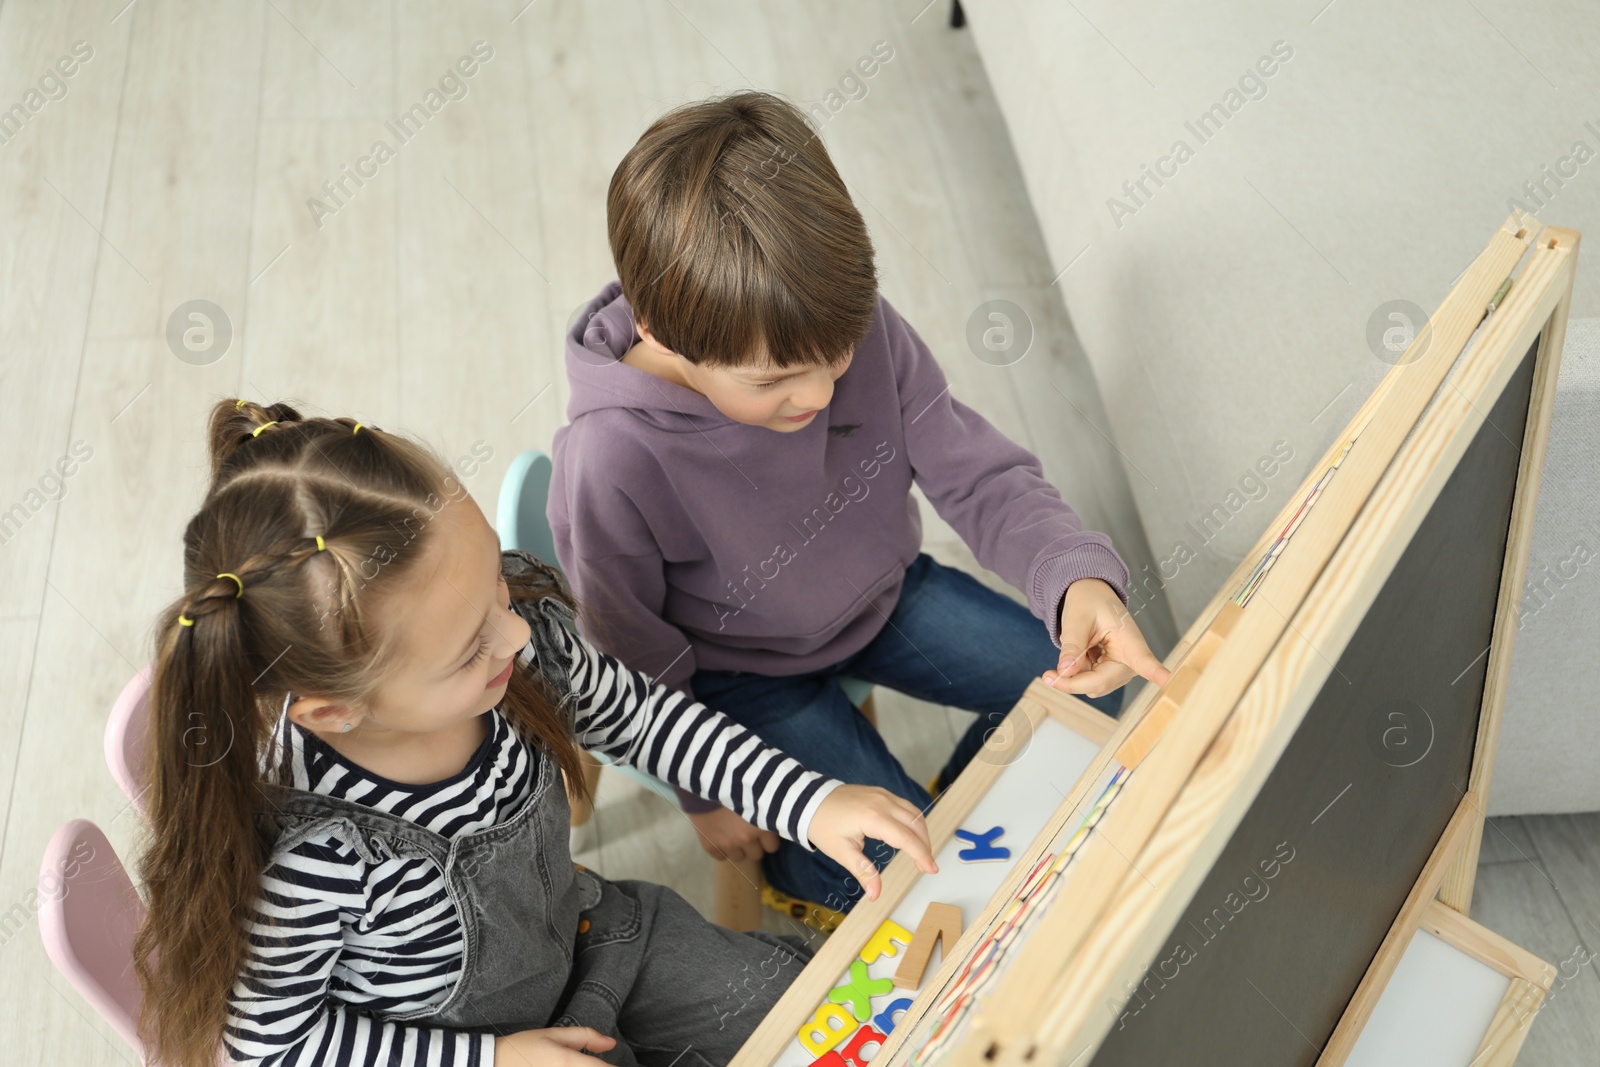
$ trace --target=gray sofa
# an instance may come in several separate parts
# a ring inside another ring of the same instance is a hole
[[[1388,304],[1401,299],[1431,311],[1515,205],[1545,221],[1600,235],[1600,108],[1600,72],[1581,45],[1600,34],[1600,8],[1541,2],[1520,6],[1516,23],[1493,23],[1494,12],[1427,0],[1401,5],[1228,3],[1137,5],[1021,0],[964,0],[966,18],[1007,124],[1074,325],[1097,379],[1153,559],[1141,563],[1135,590],[1186,628],[1306,472],[1389,367],[1383,332],[1405,329]],[[1525,611],[1514,655],[1490,811],[1502,814],[1600,810],[1600,693],[1588,667],[1600,645],[1600,373],[1600,272],[1581,256],[1532,549]]]

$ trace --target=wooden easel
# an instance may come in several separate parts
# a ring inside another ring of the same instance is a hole
[[[1092,1063],[1118,1017],[1106,1006],[1126,1002],[1291,745],[1333,669],[1332,660],[1352,639],[1497,402],[1533,349],[1524,423],[1487,655],[1465,790],[1429,804],[1451,803],[1451,813],[1358,984],[1331,1009],[1344,1011],[1311,1062],[1326,1067],[1344,1063],[1418,930],[1456,945],[1512,980],[1474,1066],[1511,1063],[1554,970],[1467,919],[1542,458],[1575,266],[1576,232],[1541,228],[1529,214],[1513,214],[1460,279],[1414,344],[1426,348],[1416,360],[1402,360],[1379,386],[1168,660],[1173,680],[1137,699],[987,904],[975,915],[872,1060],[881,1067],[907,1062],[950,1006],[935,1007],[979,947],[991,945],[1028,873],[1076,837],[1079,848],[1061,872],[1061,892],[1010,945],[985,992],[964,1007],[963,1023],[933,1061],[951,1067]],[[790,1067],[791,1035],[918,877],[912,865],[897,858],[886,873],[883,898],[858,906],[740,1053],[736,1067]],[[1334,463],[1342,460],[1245,606],[1233,602],[1296,509]],[[1121,793],[1086,837],[1080,827],[1114,775],[1125,768]],[[964,775],[951,790],[964,803],[994,783]],[[964,812],[957,804],[944,820],[935,810],[937,850]],[[1521,262],[1505,302],[1484,322],[1484,309]]]

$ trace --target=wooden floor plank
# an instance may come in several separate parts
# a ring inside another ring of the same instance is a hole
[[[1505,862],[1533,862],[1537,854],[1525,820],[1520,817],[1511,816],[1486,819],[1479,856],[1480,867],[1486,864]]]
[[[1537,854],[1586,944],[1600,952],[1600,813],[1530,816],[1524,820]]]
[[[254,203],[250,281],[247,293],[239,394],[259,403],[286,401],[302,406],[302,414],[353,416],[386,429],[401,425],[400,375],[396,364],[396,163],[337,204],[319,188],[367,151],[377,133],[372,119],[279,120],[261,124]],[[314,198],[318,203],[316,217],[307,203]],[[334,208],[333,214],[322,214],[321,203]]]
[[[553,337],[548,278],[562,269],[561,253],[543,238],[533,125],[528,120],[528,60],[501,4],[479,3],[460,5],[401,3],[398,16],[398,114],[457,73],[461,98],[450,99],[392,162],[398,193],[398,348],[395,360],[403,428],[430,441],[444,454],[492,522],[502,476],[514,457],[527,448],[549,451],[552,434],[566,420],[555,384],[565,373],[558,345],[532,342]],[[461,67],[476,73],[459,78]]]
[[[48,591],[46,579],[58,532],[59,502],[82,492],[82,471],[106,443],[101,433],[74,434],[74,412],[83,371],[83,348],[98,259],[118,255],[101,235],[127,57],[129,23],[107,24],[97,5],[75,3],[0,7],[0,99],[8,109],[59,63],[73,74],[64,80],[65,96],[45,103],[20,126],[10,111],[0,130],[0,374],[0,472],[0,620],[6,640],[5,669],[0,672],[0,806],[13,795],[25,713],[36,673],[51,666],[37,658],[38,629]],[[0,858],[6,854],[10,835],[0,829]],[[0,807],[0,827],[9,821]]]
[[[264,25],[266,58],[261,106],[263,120],[386,119],[393,118],[394,52],[391,48],[394,0],[364,0],[327,5],[313,0],[275,0],[267,7]]]
[[[186,300],[210,299],[238,322],[247,276],[261,48],[261,12],[218,5],[188,10],[153,3],[124,11],[78,11],[76,31],[93,37],[100,56],[80,76],[99,75],[115,88],[95,109],[74,115],[97,140],[78,145],[82,160],[63,159],[52,177],[78,225],[98,232],[96,256],[80,261],[76,237],[60,233],[61,264],[78,272],[59,283],[93,295],[68,317],[82,347],[29,359],[31,367],[59,358],[78,365],[70,410],[53,411],[48,401],[21,421],[35,439],[84,439],[94,450],[58,506],[49,562],[40,561],[37,647],[17,748],[16,778],[5,814],[7,848],[0,866],[0,901],[26,902],[48,839],[67,818],[87,816],[103,826],[123,857],[130,858],[136,827],[102,760],[101,736],[109,706],[128,678],[149,656],[149,628],[156,611],[181,590],[181,530],[197,499],[206,462],[201,428],[211,396],[233,390],[239,373],[237,349],[206,365],[181,359],[167,341],[167,318]],[[29,914],[25,934],[6,942],[0,974],[0,1014],[8,1063],[133,1063],[132,1054],[48,963]],[[32,248],[40,234],[6,230],[6,241]],[[58,313],[46,303],[24,314],[24,322]]]

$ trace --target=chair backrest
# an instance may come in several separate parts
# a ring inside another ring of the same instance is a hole
[[[537,450],[528,450],[515,457],[503,478],[496,510],[496,527],[503,549],[521,549],[531,553],[543,562],[558,567],[552,533],[546,513],[553,466],[549,456]]]
[[[132,941],[146,910],[109,840],[92,821],[76,818],[62,826],[50,840],[41,866],[38,884],[40,935],[54,966],[135,1050],[142,1050],[136,1027],[142,998],[132,966]]]
[[[114,703],[103,737],[105,759],[113,777],[126,796],[137,805],[142,814],[144,809],[145,755],[144,745],[148,720],[148,699],[153,673],[152,666],[147,666],[131,678]]]

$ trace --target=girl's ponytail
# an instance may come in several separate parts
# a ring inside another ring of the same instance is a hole
[[[286,431],[291,426],[305,427],[305,421],[295,408],[285,402],[264,406],[241,399],[220,403],[214,407],[209,421],[208,438],[213,481],[226,480],[221,478],[222,473],[239,450],[249,444],[253,453],[247,462],[252,465],[259,463],[266,457],[254,446],[262,436]],[[294,446],[287,441],[275,442],[261,442],[273,451],[281,451],[285,445]]]
[[[150,697],[151,717],[146,764],[151,777],[145,798],[152,836],[141,863],[149,915],[135,939],[135,968],[144,992],[141,1025],[155,1062],[182,1066],[217,1063],[226,1010],[226,997],[216,996],[216,980],[197,982],[196,976],[237,976],[244,962],[246,916],[235,904],[255,896],[268,847],[257,822],[262,784],[255,755],[264,749],[265,721],[250,682],[241,616],[250,609],[243,585],[219,576],[195,597],[181,600],[164,611]],[[248,570],[237,576],[248,583]]]

